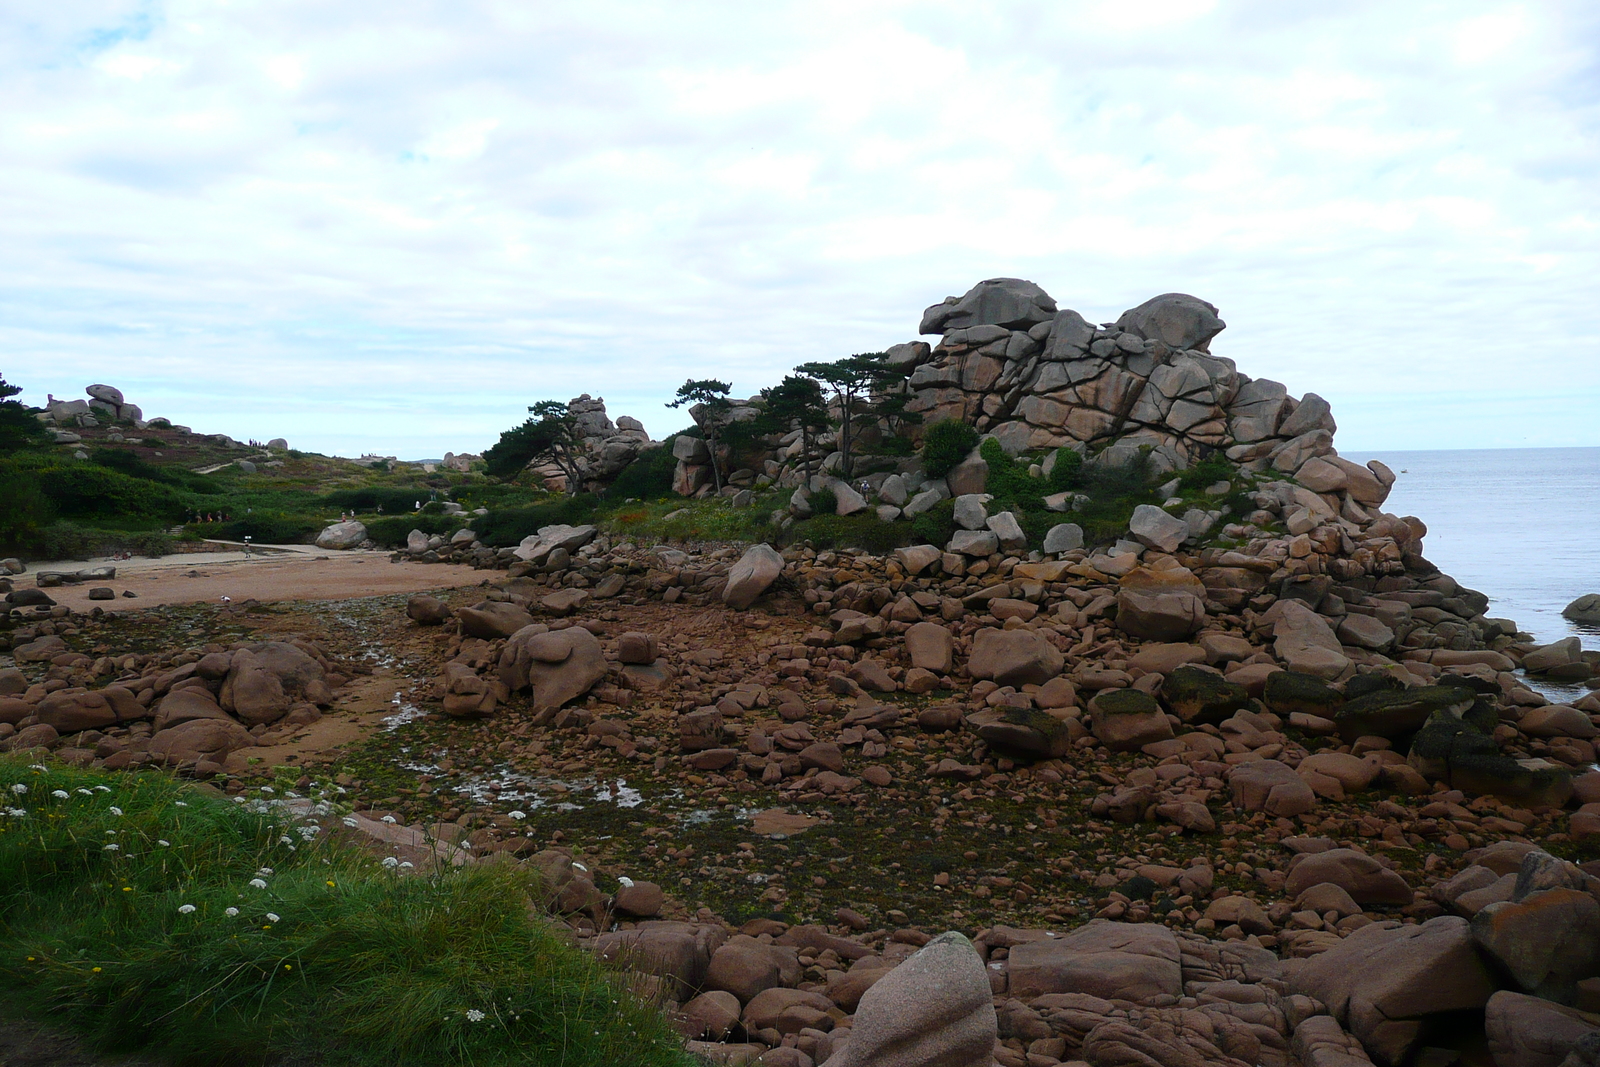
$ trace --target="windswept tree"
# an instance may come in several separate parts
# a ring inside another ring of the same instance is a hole
[[[853,475],[856,416],[869,414],[869,402],[873,393],[887,381],[892,380],[900,373],[887,362],[887,353],[856,354],[833,362],[808,362],[796,368],[799,374],[815,379],[832,392],[830,405],[837,408],[836,420],[839,427],[839,450],[841,454],[841,472],[847,480]]]
[[[832,424],[821,386],[815,379],[798,375],[788,375],[779,385],[761,390],[765,407],[758,421],[761,432],[784,434],[797,429],[800,433],[802,465],[805,477],[809,480],[815,438]]]
[[[484,453],[488,475],[498,479],[513,478],[535,461],[553,462],[565,474],[568,494],[576,494],[581,487],[582,471],[578,461],[581,442],[577,418],[564,402],[548,400],[529,406],[530,418],[521,425],[503,433],[498,442]]]
[[[732,385],[714,379],[700,380],[689,379],[677,391],[675,400],[666,404],[669,408],[679,408],[686,404],[693,405],[689,411],[704,435],[709,452],[715,493],[721,494],[722,484],[718,448],[732,405],[728,396]]]
[[[0,454],[12,452],[41,440],[44,435],[42,425],[22,402],[9,399],[22,391],[21,387],[10,385],[0,375]]]

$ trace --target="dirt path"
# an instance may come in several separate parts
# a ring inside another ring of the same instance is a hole
[[[486,573],[462,565],[392,563],[387,553],[358,551],[330,552],[303,546],[285,546],[280,550],[254,549],[247,559],[242,552],[217,552],[121,561],[102,560],[30,565],[29,572],[16,578],[18,586],[32,585],[32,574],[41,570],[79,570],[106,565],[117,567],[116,579],[49,588],[51,598],[80,612],[98,607],[110,611],[138,610],[156,606],[208,602],[331,600],[475,585],[485,580]],[[107,585],[119,595],[112,601],[90,601],[90,588]]]

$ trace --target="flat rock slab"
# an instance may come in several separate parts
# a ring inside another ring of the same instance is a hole
[[[752,818],[752,826],[756,834],[764,836],[779,834],[793,836],[804,832],[821,822],[817,818],[780,809],[770,809],[755,814]]]
[[[1158,995],[1182,996],[1181,952],[1175,936],[1167,927],[1143,924],[1124,924],[1095,919],[1067,935],[1013,946],[1008,959],[1008,987],[1010,996],[1025,1000],[1049,993],[1083,993],[1111,1000],[1143,1001]]]

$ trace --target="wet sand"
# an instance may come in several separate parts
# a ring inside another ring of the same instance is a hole
[[[350,550],[339,552],[304,546],[284,546],[280,549],[255,548],[247,559],[241,551],[183,554],[154,559],[70,561],[30,564],[27,573],[12,577],[18,588],[32,587],[35,573],[46,570],[83,570],[103,566],[117,567],[115,579],[51,587],[47,592],[58,603],[83,612],[98,607],[108,611],[139,610],[162,605],[235,602],[331,600],[477,585],[491,573],[456,564],[392,563],[387,552]],[[114,589],[118,597],[108,601],[90,601],[89,590],[100,585]],[[124,590],[136,596],[123,597]]]

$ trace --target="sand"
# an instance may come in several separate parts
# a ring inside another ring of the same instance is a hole
[[[302,545],[277,549],[254,549],[249,559],[238,551],[185,554],[153,559],[71,561],[30,565],[28,572],[13,579],[19,588],[33,585],[32,574],[45,570],[82,570],[102,566],[116,566],[116,579],[52,587],[47,592],[58,603],[83,612],[98,607],[110,611],[140,610],[157,606],[205,602],[282,601],[332,600],[478,585],[487,574],[464,565],[392,562],[386,552],[352,550],[335,552]],[[90,601],[89,590],[100,585],[115,589],[117,598],[107,601]],[[123,598],[124,591],[134,592],[135,597]]]

